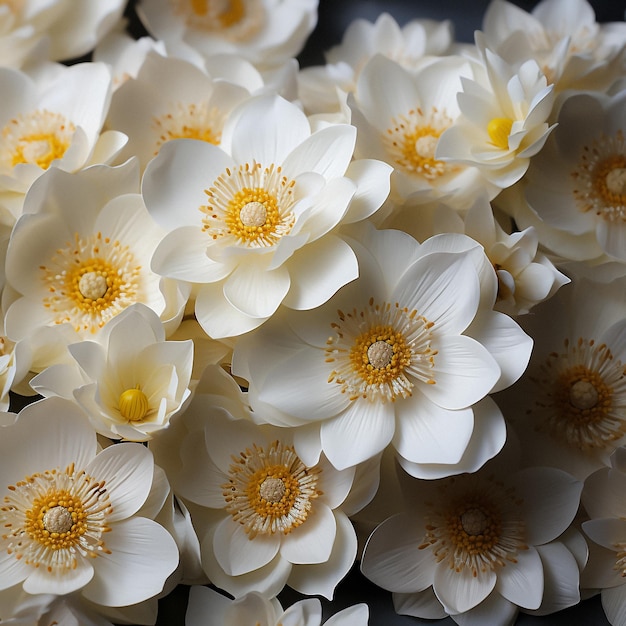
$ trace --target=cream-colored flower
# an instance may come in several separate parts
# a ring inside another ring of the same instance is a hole
[[[148,440],[169,425],[170,419],[183,408],[191,393],[189,387],[193,358],[193,345],[191,341],[166,341],[163,326],[156,313],[144,305],[138,303],[129,307],[108,322],[98,336],[98,341],[79,342],[68,347],[75,363],[71,365],[59,364],[51,366],[31,380],[31,385],[41,396],[58,395],[77,401],[85,411],[97,432],[110,438],[137,441]]]

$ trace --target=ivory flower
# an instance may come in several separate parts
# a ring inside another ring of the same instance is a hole
[[[393,592],[397,611],[421,617],[437,617],[448,614],[460,625],[512,624],[519,607],[529,610],[539,609],[550,593],[568,596],[569,606],[579,601],[578,586],[579,565],[574,555],[559,538],[570,525],[578,508],[582,484],[564,472],[549,468],[529,468],[512,472],[496,461],[496,465],[474,473],[433,482],[406,482],[404,494],[407,510],[387,519],[374,530],[367,542],[361,564],[362,572],[373,582]]]
[[[30,384],[41,396],[60,395],[77,401],[85,411],[97,432],[110,438],[137,441],[147,440],[169,425],[169,421],[184,405],[191,393],[189,386],[193,361],[193,341],[166,341],[163,325],[154,311],[139,303],[127,308],[108,322],[98,336],[98,342],[88,341],[70,345],[68,349],[75,362],[71,365],[54,364],[32,379]]]
[[[290,434],[287,430],[264,425],[258,426],[248,419],[238,419],[229,412],[231,402],[211,404],[200,394],[195,396],[184,416],[185,420],[203,424],[202,430],[191,431],[181,445],[182,470],[173,480],[175,493],[198,506],[190,509],[201,543],[202,565],[209,578],[215,585],[236,597],[255,591],[272,598],[287,584],[302,593],[332,598],[336,585],[347,573],[356,558],[357,544],[355,532],[342,506],[353,484],[355,468],[338,471],[323,458],[313,465],[306,465],[295,451]],[[241,414],[246,408],[240,407],[235,410]]]
[[[461,114],[450,128],[444,131],[438,142],[435,157],[453,163],[477,166],[489,182],[500,188],[507,188],[522,178],[529,166],[530,158],[540,151],[553,127],[547,121],[552,111],[554,98],[553,85],[548,85],[547,80],[541,69],[534,60],[528,60],[520,65],[507,63],[484,44],[479,32],[476,41],[482,56],[485,72],[474,79],[462,79],[463,87],[457,97]]]
[[[186,626],[280,626],[285,623],[294,626],[322,626],[322,607],[317,597],[296,602],[285,611],[277,599],[270,599],[253,592],[239,599],[232,601],[210,588],[196,586],[191,588],[186,616]],[[367,626],[369,611],[366,604],[360,604],[340,611],[324,622],[324,626]]]
[[[238,340],[233,352],[233,372],[249,382],[249,399],[254,412],[275,425],[304,427],[304,433],[319,432],[319,438],[303,437],[301,454],[311,458],[321,449],[335,466],[342,469],[374,457],[391,443],[399,454],[404,468],[415,476],[434,477],[475,470],[500,449],[505,440],[501,416],[495,404],[476,404],[494,389],[510,385],[524,370],[530,351],[530,340],[509,317],[481,307],[481,292],[477,267],[482,261],[480,247],[444,237],[432,239],[421,245],[401,232],[367,230],[361,237],[362,249],[356,242],[350,242],[359,253],[360,278],[340,290],[327,304],[313,311],[287,313],[272,324]]]
[[[95,163],[110,163],[126,142],[126,136],[116,131],[101,131],[110,102],[112,85],[110,70],[102,63],[81,63],[70,67],[59,66],[46,78],[37,80],[22,72],[0,67],[0,91],[4,94],[0,104],[0,203],[10,209],[16,219],[21,213],[25,194],[35,180],[50,168],[58,168],[72,173]]]
[[[294,309],[310,309],[325,302],[338,288],[357,277],[357,261],[352,249],[336,231],[337,225],[363,220],[378,209],[388,194],[389,165],[373,160],[352,161],[356,129],[348,124],[331,125],[312,133],[310,123],[297,106],[277,96],[259,96],[246,101],[232,113],[223,131],[220,147],[200,141],[182,139],[166,143],[145,170],[142,191],[149,212],[167,233],[153,254],[151,266],[158,275],[199,284],[195,301],[195,316],[210,337],[219,338],[241,335],[269,320],[281,304]]]
[[[240,54],[260,67],[275,67],[299,53],[317,21],[317,0],[244,0],[236,4],[203,0],[141,0],[137,7],[137,12],[146,28],[153,37],[164,41],[172,54],[188,58],[193,52],[205,58],[218,53]]]
[[[39,179],[29,193],[26,210],[14,228],[7,254],[7,281],[12,289],[5,320],[7,336],[14,341],[28,340],[37,352],[32,358],[41,367],[50,365],[54,356],[46,353],[46,343],[50,347],[56,342],[67,344],[94,337],[107,322],[134,302],[144,302],[174,328],[185,302],[182,292],[149,270],[151,255],[164,233],[151,219],[138,192],[138,173],[135,161],[119,167],[98,166],[72,175],[54,167]],[[41,344],[36,331],[45,327],[51,331]]]
[[[535,226],[542,244],[548,249],[565,259],[597,264],[611,260],[626,261],[626,141],[624,134],[626,119],[626,88],[611,96],[598,93],[575,93],[565,100],[558,115],[558,126],[542,152],[533,159],[520,191],[525,197],[514,203],[512,212],[520,227]]]
[[[47,398],[23,408],[14,424],[2,428],[1,451],[3,504],[0,514],[3,530],[0,536],[0,589],[6,589],[21,583],[26,593],[62,596],[76,592],[96,604],[115,607],[135,604],[158,594],[178,563],[178,548],[166,529],[151,520],[135,515],[147,499],[152,484],[153,458],[145,447],[130,443],[109,447],[98,453],[96,436],[81,409],[71,402],[60,398]]]

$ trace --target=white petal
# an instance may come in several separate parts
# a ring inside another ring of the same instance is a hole
[[[363,602],[340,611],[331,617],[325,622],[325,626],[363,626],[368,623],[369,613],[369,606]]]
[[[543,615],[553,613],[575,605],[580,601],[580,570],[575,558],[569,550],[559,540],[536,548],[541,558],[544,572],[544,587],[543,600],[537,614]]]
[[[361,571],[366,577],[377,585],[390,591],[402,593],[413,593],[422,591],[433,584],[435,572],[436,560],[430,548],[418,549],[424,540],[425,529],[406,514],[400,514],[387,519],[376,528],[370,536],[365,547],[361,564]]]
[[[243,525],[236,522],[228,515],[216,527],[213,539],[213,547],[216,560],[228,576],[238,576],[258,569],[270,563],[279,551],[280,539],[279,535],[258,535],[252,540],[245,531]]]
[[[603,468],[593,473],[586,479],[582,499],[585,509],[591,518],[608,517],[617,517],[626,518],[626,501],[622,496],[626,489],[626,472]]]
[[[615,626],[623,626],[626,622],[626,585],[622,585],[618,587],[602,590],[602,605],[609,623]]]
[[[459,573],[446,562],[442,562],[436,568],[434,578],[434,589],[437,596],[448,612],[453,614],[465,612],[477,606],[491,593],[495,586],[497,577],[494,571],[479,572],[475,578],[469,568],[463,568]]]
[[[302,565],[294,565],[288,580],[289,587],[307,595],[321,595],[328,599],[332,599],[337,585],[347,574],[354,564],[357,553],[357,538],[351,522],[341,511],[336,511],[335,516],[337,527],[336,539],[330,558],[325,563]]]
[[[30,573],[23,584],[24,591],[31,594],[46,594],[63,595],[72,593],[84,587],[91,581],[94,575],[94,569],[91,563],[84,559],[79,559],[77,567],[72,570],[66,570],[59,572],[48,572],[45,567],[30,568]]]
[[[344,469],[370,459],[384,449],[392,439],[395,429],[394,407],[392,403],[383,403],[357,399],[350,404],[341,414],[334,418],[323,422],[321,429],[321,441],[324,452],[332,464],[338,469]]]
[[[584,521],[582,527],[586,535],[599,545],[611,550],[616,551],[616,544],[623,544],[626,537],[626,520],[622,519],[608,518],[601,518]]]
[[[105,538],[106,546],[111,553],[100,554],[93,562],[95,575],[91,582],[83,589],[83,595],[93,602],[107,606],[123,606],[135,604],[152,597],[161,591],[167,578],[179,564],[179,554],[175,541],[165,529],[154,521],[143,518],[131,518],[112,525]]]
[[[397,426],[393,441],[393,445],[401,456],[414,463],[454,464],[460,460],[471,438],[474,425],[474,416],[471,408],[452,411],[440,407],[418,392],[406,400],[397,402]]]
[[[461,626],[485,626],[488,624],[496,624],[499,626],[513,626],[518,613],[518,607],[504,598],[498,592],[492,592],[486,599],[477,606],[465,612],[454,615],[454,621]]]
[[[314,503],[313,508],[302,525],[282,538],[280,552],[283,557],[293,564],[312,564],[327,561],[331,554],[336,535],[336,521],[333,513],[324,503]]]
[[[272,270],[268,270],[260,264],[251,261],[237,266],[224,283],[224,295],[234,308],[251,317],[266,318],[272,315],[280,305],[289,290],[291,281],[289,271],[283,266]]]
[[[436,598],[432,586],[419,593],[393,593],[393,605],[396,612],[401,615],[408,615],[425,619],[445,619],[448,615],[440,601]]]
[[[533,544],[542,544],[554,539],[566,530],[574,518],[579,506],[582,483],[562,470],[547,468],[527,468],[515,474],[513,481],[516,488],[516,494],[524,500],[522,505],[526,524],[526,535],[527,541]]]
[[[8,554],[4,548],[0,553],[0,591],[11,587],[20,583],[24,580],[31,574],[33,570],[31,565],[25,563],[23,559],[17,559],[14,553]]]
[[[500,370],[496,362],[486,349],[480,343],[469,337],[461,335],[439,337],[431,344],[438,351],[434,358],[434,368],[430,371],[435,384],[422,384],[419,389],[433,402],[447,409],[458,409],[468,407],[484,397],[490,392],[500,375]]]
[[[386,199],[390,190],[390,175],[393,169],[389,164],[372,159],[359,159],[351,162],[345,175],[357,184],[357,190],[351,202],[347,213],[343,220],[346,224],[360,221],[368,218],[378,210]]]
[[[354,251],[343,239],[332,235],[328,235],[317,241],[310,243],[295,254],[289,264],[289,269],[291,277],[291,285],[288,293],[283,302],[287,306],[294,309],[312,309],[325,303],[339,288],[358,277],[359,273],[358,264]]]
[[[154,463],[151,452],[141,444],[131,443],[122,443],[105,448],[95,459],[84,468],[86,473],[99,481],[104,481],[114,510],[108,519],[112,521],[121,520],[135,514],[144,503],[150,491],[153,477]]]
[[[544,581],[542,561],[534,547],[530,546],[527,550],[519,550],[516,556],[516,563],[508,563],[498,571],[498,578],[495,589],[504,597],[516,605],[529,609],[536,609],[540,606],[544,589]]]

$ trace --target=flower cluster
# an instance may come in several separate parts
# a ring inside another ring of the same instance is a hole
[[[610,624],[626,624],[626,23],[598,23],[588,0],[541,0],[530,13],[505,0],[492,0],[472,44],[456,41],[451,23],[418,18],[400,26],[389,14],[354,21],[321,66],[300,67],[297,57],[317,23],[317,0],[86,0],[0,1],[0,622],[14,624],[155,624],[160,600],[179,585],[190,586],[186,624],[319,626],[325,618],[318,595],[332,602],[341,581],[351,572],[390,592],[397,613],[427,619],[450,617],[461,626],[510,626],[521,612],[546,616],[598,593]],[[324,624],[365,626],[370,610],[365,602],[334,612]],[[131,39],[124,16],[134,11],[147,36]],[[286,586],[304,597],[284,609]]]

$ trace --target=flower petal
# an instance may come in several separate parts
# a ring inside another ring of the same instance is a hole
[[[459,572],[449,566],[449,562],[445,561],[436,566],[434,577],[434,589],[437,596],[449,613],[455,614],[467,611],[475,607],[485,600],[494,589],[497,579],[496,573],[491,570],[485,572],[479,571],[477,576],[473,576],[469,568],[464,568]]]
[[[316,502],[304,523],[293,531],[282,538],[280,552],[283,557],[293,564],[312,564],[327,561],[331,554],[337,531],[335,517],[329,507],[322,503]]]
[[[31,594],[46,594],[63,595],[72,593],[82,588],[90,582],[94,575],[94,569],[91,562],[84,558],[78,560],[76,569],[49,572],[45,567],[30,568],[30,573],[24,581],[23,586],[24,591]]]
[[[515,563],[508,563],[498,571],[498,578],[495,589],[504,597],[513,603],[527,609],[536,609],[540,606],[544,590],[544,578],[542,561],[534,547],[530,546],[527,550],[518,551]]]

